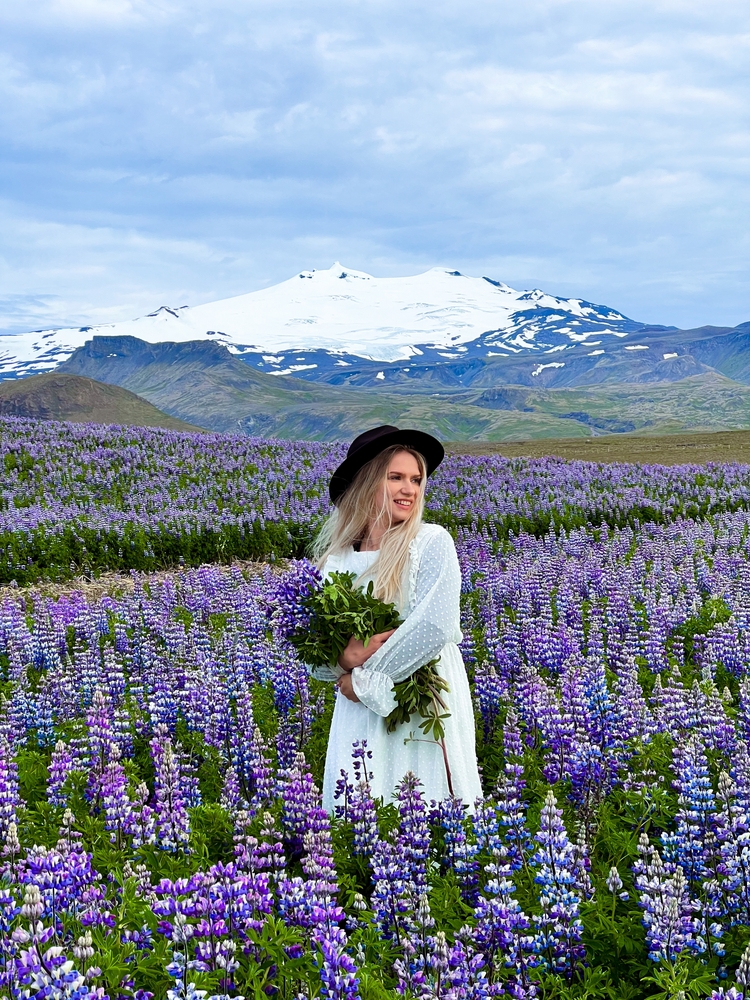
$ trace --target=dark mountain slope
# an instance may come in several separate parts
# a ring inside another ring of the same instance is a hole
[[[218,431],[280,437],[331,440],[353,435],[368,425],[408,421],[414,427],[432,428],[446,438],[457,440],[498,436],[556,436],[559,419],[533,413],[525,423],[529,430],[519,431],[518,414],[496,414],[461,399],[448,408],[441,400],[423,396],[398,396],[375,390],[356,390],[306,383],[294,378],[257,372],[221,345],[207,341],[149,344],[130,337],[94,337],[59,367],[61,371],[79,373],[115,383],[138,393],[177,417]]]
[[[532,385],[463,387],[429,393],[332,386],[257,372],[221,345],[205,341],[150,345],[133,338],[97,337],[74,352],[64,368],[124,386],[178,418],[216,430],[271,436],[325,440],[348,438],[377,423],[393,423],[432,431],[447,440],[520,440],[550,437],[592,436],[626,432],[656,433],[750,427],[750,388],[710,370],[662,384],[618,384],[547,389],[538,378]],[[689,358],[668,359],[693,370]]]

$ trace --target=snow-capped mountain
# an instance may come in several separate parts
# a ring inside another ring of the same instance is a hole
[[[208,340],[223,344],[233,353],[264,372],[318,380],[324,375],[331,379],[354,365],[373,370],[372,379],[387,377],[376,367],[414,364],[444,365],[472,359],[534,356],[533,369],[564,368],[566,353],[597,357],[645,327],[612,309],[578,299],[563,299],[537,290],[517,291],[499,281],[437,267],[412,277],[380,278],[335,263],[330,269],[306,271],[269,288],[192,308],[163,306],[142,319],[101,326],[48,330],[0,338],[0,378],[21,377],[53,369],[94,336],[128,335],[150,343]]]

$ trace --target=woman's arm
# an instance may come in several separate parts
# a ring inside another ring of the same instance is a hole
[[[438,655],[446,644],[460,641],[460,602],[461,576],[453,540],[445,530],[433,533],[426,543],[419,562],[416,584],[416,603],[412,612],[390,638],[363,665],[352,672],[352,687],[359,700],[378,715],[387,716],[396,705],[393,690],[394,683],[403,680]]]
[[[307,665],[309,676],[322,681],[329,682],[335,682],[345,671],[339,666],[317,666]]]

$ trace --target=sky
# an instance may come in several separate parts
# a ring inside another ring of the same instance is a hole
[[[470,4],[435,0],[37,0],[0,5],[0,332],[111,322],[142,315],[162,305],[193,305],[265,287],[305,269],[330,267],[334,261],[381,276],[414,274],[436,265],[611,306],[637,320],[689,328],[706,324],[732,326],[750,319],[750,4],[743,0],[474,0]]]

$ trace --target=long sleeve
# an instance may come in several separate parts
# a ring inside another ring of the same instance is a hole
[[[327,682],[336,682],[344,671],[340,666],[319,666],[307,665],[309,675],[319,680]]]
[[[453,540],[445,529],[432,527],[419,556],[411,613],[386,643],[361,667],[352,672],[353,689],[362,703],[378,715],[387,716],[396,705],[393,686],[436,657],[447,644],[461,642],[460,606],[461,574]]]

